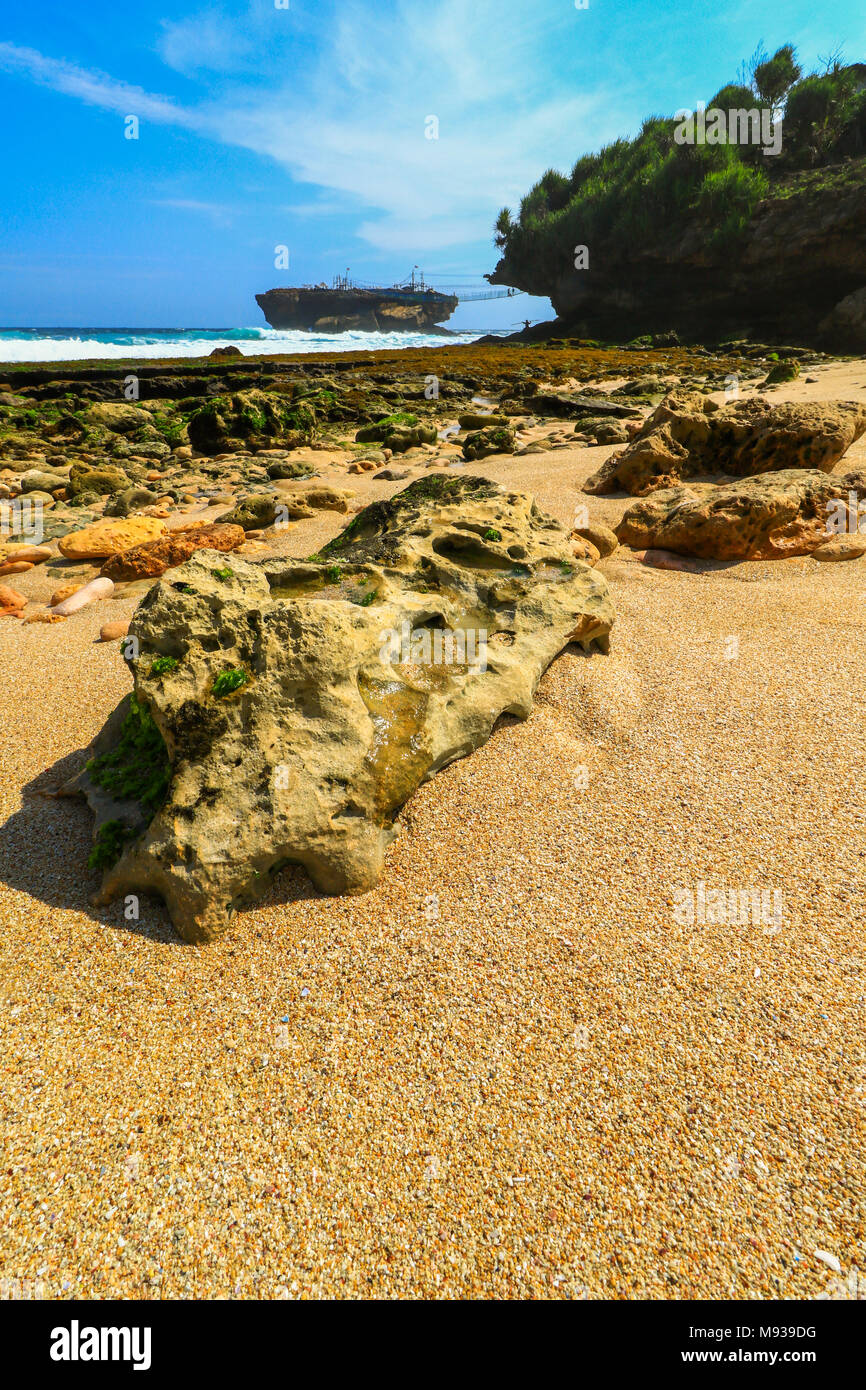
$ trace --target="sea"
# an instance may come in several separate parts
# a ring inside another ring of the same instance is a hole
[[[10,363],[143,358],[185,358],[206,357],[215,347],[235,345],[243,355],[333,353],[418,348],[434,348],[476,341],[482,332],[451,333],[445,335],[416,332],[375,333],[352,331],[335,334],[321,334],[300,330],[279,330],[266,327],[219,329],[178,328],[164,329],[76,327],[0,328],[0,362]]]

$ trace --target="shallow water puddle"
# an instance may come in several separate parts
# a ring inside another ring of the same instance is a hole
[[[291,601],[300,597],[315,600],[349,601],[366,607],[373,602],[376,594],[376,581],[374,577],[365,575],[357,576],[334,577],[338,566],[314,575],[300,575],[296,578],[283,576],[281,580],[270,585],[271,596],[277,600]]]
[[[376,788],[375,807],[383,819],[388,818],[409,798],[433,760],[423,740],[422,732],[429,694],[397,679],[383,681],[360,673],[357,686],[372,719],[374,734],[366,759],[371,765]]]

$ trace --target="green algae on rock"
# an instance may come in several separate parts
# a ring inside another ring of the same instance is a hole
[[[764,385],[769,386],[787,383],[797,379],[800,374],[799,364],[794,360],[785,360],[779,362],[771,368],[765,380]]]
[[[288,448],[310,441],[316,422],[316,413],[312,405],[303,402],[293,403],[274,393],[252,389],[236,392],[230,396],[217,396],[205,402],[190,416],[187,428],[190,442],[203,453],[212,454],[221,452],[241,442],[272,442],[277,439]]]
[[[215,698],[223,698],[235,692],[244,686],[249,680],[249,674],[241,668],[231,668],[218,674],[213,683],[211,692]]]
[[[81,772],[61,789],[64,795],[84,794],[96,815],[94,846],[88,861],[89,867],[107,869],[119,858],[123,848],[142,834],[166,798],[171,778],[171,766],[166,746],[144,698],[131,692],[116,708],[93,745],[92,755]]]
[[[118,800],[136,800],[145,815],[152,815],[164,799],[169,779],[169,763],[163,740],[147,706],[133,695],[128,696],[128,704],[117,742],[110,750],[94,757],[87,765],[88,774],[95,784],[116,795]],[[164,675],[178,666],[175,661],[172,666],[163,665],[160,672]],[[174,659],[162,658],[165,664]]]
[[[463,455],[468,460],[478,460],[493,454],[513,453],[515,449],[515,433],[507,426],[495,426],[474,431],[467,435],[463,445]]]

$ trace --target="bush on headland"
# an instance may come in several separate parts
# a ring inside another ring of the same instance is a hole
[[[723,87],[707,104],[707,111],[756,111],[763,131],[781,121],[779,152],[769,156],[762,141],[740,142],[723,131],[714,143],[680,142],[675,137],[683,117],[648,116],[635,139],[619,139],[595,153],[580,157],[568,177],[550,168],[522,199],[516,220],[508,207],[500,210],[493,237],[511,271],[518,275],[529,268],[554,274],[572,259],[575,246],[605,243],[612,257],[625,256],[637,245],[652,245],[692,221],[712,227],[712,242],[719,250],[739,241],[757,205],[780,179],[795,172],[818,169],[863,155],[866,150],[866,65],[844,65],[834,56],[823,73],[802,74],[792,45],[784,45],[770,59],[756,53],[743,80]]]

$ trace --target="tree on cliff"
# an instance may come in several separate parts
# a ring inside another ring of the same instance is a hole
[[[754,86],[761,99],[773,108],[778,107],[791,87],[802,76],[802,70],[796,60],[795,50],[792,45],[787,44],[777,50],[773,57],[757,64],[754,71]]]

